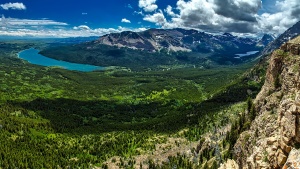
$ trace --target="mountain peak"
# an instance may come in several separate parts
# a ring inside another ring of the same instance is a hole
[[[234,37],[233,35],[227,32],[223,34],[223,36]]]
[[[265,33],[262,38],[263,39],[271,38],[275,39],[277,37],[275,35],[271,34],[269,34]]]
[[[270,34],[264,34],[260,41],[259,41],[258,45],[262,46],[266,46],[270,43],[276,39],[274,35]]]

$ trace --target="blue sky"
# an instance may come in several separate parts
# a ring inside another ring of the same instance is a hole
[[[100,36],[107,33],[124,31],[125,30],[139,31],[151,28],[176,28],[178,27],[214,33],[223,32],[229,32],[239,35],[251,35],[255,36],[264,33],[270,33],[279,34],[300,20],[300,8],[298,0],[214,0],[109,0],[105,1],[99,0],[86,0],[82,1],[66,0],[0,0],[0,15],[2,15],[0,26],[0,36],[22,36],[45,37],[61,37],[84,36]]]

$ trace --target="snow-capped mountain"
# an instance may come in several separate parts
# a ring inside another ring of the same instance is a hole
[[[260,41],[258,43],[259,46],[268,46],[269,43],[273,42],[276,38],[276,36],[271,34],[264,34]]]
[[[119,33],[114,33],[102,36],[99,40],[97,40],[98,43],[112,46],[125,47],[153,52],[162,50],[175,51],[186,51],[205,52],[203,53],[212,52],[227,52],[232,51],[236,52],[243,51],[247,51],[255,48],[259,41],[258,39],[242,37],[234,36],[229,33],[225,33],[221,35],[215,35],[195,30],[175,29],[151,29],[141,32],[135,32],[127,31]]]

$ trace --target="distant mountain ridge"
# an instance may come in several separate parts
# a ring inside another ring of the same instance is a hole
[[[137,70],[143,70],[149,68],[158,68],[162,66],[166,66],[170,67],[176,65],[187,66],[210,67],[220,65],[230,65],[242,63],[248,61],[258,54],[251,54],[240,57],[236,57],[237,54],[242,54],[255,51],[261,51],[264,47],[264,45],[269,43],[273,39],[266,35],[264,39],[261,39],[235,36],[229,33],[215,35],[195,30],[189,30],[177,28],[175,29],[151,29],[140,32],[125,31],[120,33],[113,33],[105,35],[93,41],[66,46],[57,46],[45,49],[40,52],[42,55],[59,60],[77,63],[81,63],[102,66],[115,66],[128,67]]]
[[[234,36],[229,33],[225,33],[221,35],[213,35],[208,33],[202,32],[195,30],[187,30],[179,28],[174,29],[150,29],[142,32],[138,32],[124,31],[126,32],[108,34],[101,37],[95,42],[102,44],[111,46],[126,47],[134,49],[139,49],[144,50],[150,52],[154,52],[162,50],[175,51],[190,51],[206,53],[211,52],[220,52],[234,50],[234,52],[240,52],[248,51],[256,47],[259,41],[259,39]],[[265,39],[266,42],[262,43],[264,45],[273,40]]]
[[[271,34],[264,34],[260,41],[259,40],[258,45],[262,46],[266,46],[264,47],[268,46],[269,43],[273,42],[276,38],[277,37]]]
[[[264,50],[260,53],[263,55],[267,54],[273,51],[278,48],[284,43],[296,37],[300,34],[300,21],[287,30],[272,42],[264,48]]]

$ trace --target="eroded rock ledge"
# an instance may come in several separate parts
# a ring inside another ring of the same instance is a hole
[[[270,62],[266,76],[265,84],[264,85],[254,101],[257,116],[251,125],[250,130],[243,132],[240,136],[234,148],[234,152],[236,157],[236,161],[228,161],[222,166],[231,166],[248,169],[259,168],[271,169],[276,168],[291,168],[289,169],[300,167],[300,138],[300,65],[300,58],[299,53],[300,45],[296,45],[287,43],[281,47],[281,49],[273,52],[269,62]]]

